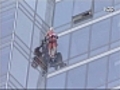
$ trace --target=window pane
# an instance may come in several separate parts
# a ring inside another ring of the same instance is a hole
[[[82,55],[76,56],[75,58],[71,59],[69,59],[69,64],[71,64],[79,62],[84,60],[88,58],[88,54],[84,54]]]
[[[27,46],[30,46],[31,38],[31,33],[33,24],[29,19],[23,12],[19,10],[18,13],[18,17],[17,24],[16,33]]]
[[[14,17],[15,11],[15,9],[10,9],[10,10],[0,13],[0,19],[2,23],[7,21],[11,19],[12,19],[16,18]]]
[[[109,47],[108,45],[103,47],[102,47],[90,52],[90,57],[100,54],[107,51]]]
[[[0,50],[0,75],[6,74],[7,72],[8,67],[7,69],[8,66],[8,63],[10,59],[10,47],[6,47]]]
[[[58,89],[59,88],[60,89],[65,88],[65,79],[66,73],[65,73],[58,75],[49,79],[48,79],[47,83],[47,87],[45,88],[50,89],[56,89],[54,88]]]
[[[112,26],[112,41],[116,41],[116,40],[120,39],[120,15],[115,16],[113,17]]]
[[[45,13],[46,9],[47,6],[45,5],[47,4],[47,0],[38,0],[38,6],[37,4],[38,8],[37,6],[37,12],[40,17],[44,20],[45,20],[45,15],[46,11]]]
[[[111,49],[115,48],[120,46],[120,40],[116,42],[111,44]]]
[[[33,41],[33,45],[32,50],[34,51],[35,48],[39,46],[40,46],[40,41],[41,43],[40,38],[40,32],[41,32],[39,28],[35,26],[34,31]]]
[[[88,51],[89,39],[89,32],[90,30],[89,29],[91,28],[87,27],[86,28],[80,29],[80,30],[73,33],[72,36],[71,50],[71,57],[75,56],[76,55],[84,53]]]
[[[115,4],[120,4],[120,0],[114,0]]]
[[[92,0],[74,0],[74,9],[73,16],[74,16],[87,11],[91,9],[92,5]]]
[[[28,87],[31,88],[37,88],[37,85],[39,76],[39,72],[35,69],[32,67],[30,67],[29,78],[28,83]]]
[[[73,0],[64,0],[56,4],[55,12],[54,19],[54,27],[58,27],[59,26],[67,23],[71,21],[72,12],[73,4]]]
[[[55,31],[58,33],[62,32],[70,28],[70,27],[71,26],[69,22],[68,24],[66,24],[57,28],[55,28]]]
[[[63,36],[59,38],[58,39],[58,52],[62,52],[61,53],[64,61],[65,60],[68,58],[69,46],[69,35],[64,35],[66,36]]]
[[[104,7],[112,6],[112,1],[114,0],[94,0],[95,7],[93,8],[95,8],[95,12],[102,11],[104,10]]]
[[[86,72],[86,66],[83,66],[79,67],[69,71],[68,74],[67,88],[80,88],[78,89],[82,88],[85,88],[85,84]]]
[[[0,37],[4,37],[12,33],[13,27],[14,29],[13,23],[14,25],[14,19],[12,19],[3,23],[1,23],[1,33]]]
[[[108,20],[105,20],[93,25],[92,27],[92,31],[91,42],[91,49],[93,49],[97,48],[106,44],[108,44],[109,40],[109,36],[110,26],[110,19],[106,19]]]
[[[110,54],[109,63],[109,70],[108,81],[110,81],[120,78],[120,52],[117,52],[115,53],[111,55]]]
[[[108,88],[112,88],[115,87],[120,86],[120,79],[117,80],[108,84]]]
[[[93,88],[97,87],[101,85],[104,85],[106,81],[105,82],[106,78],[106,74],[107,68],[106,70],[107,64],[107,57],[103,57],[105,58],[101,58],[89,64],[88,75],[88,83],[87,88]]]
[[[25,86],[26,80],[26,76],[27,72],[28,62],[24,56],[16,49],[14,47],[13,54],[13,58],[11,64],[11,69],[10,73],[12,73],[16,80],[19,81],[20,84],[24,86]]]
[[[30,6],[31,7],[34,9],[35,9],[35,1],[37,0],[25,0]]]

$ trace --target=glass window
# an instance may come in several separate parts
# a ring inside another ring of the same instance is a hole
[[[89,49],[94,49],[109,43],[109,38],[110,24],[110,19],[108,19],[103,21],[102,21],[93,25],[92,27],[92,31],[91,42],[91,48]]]
[[[115,16],[113,17],[112,26],[112,41],[111,39],[112,42],[120,39],[120,15]]]
[[[61,74],[48,79],[47,83],[47,87],[45,88],[50,89],[56,89],[54,88],[58,89],[59,88],[60,89],[65,88],[65,79],[66,73],[63,73]]]
[[[4,45],[4,44],[9,42],[10,43],[12,36],[13,35],[9,35],[5,37],[0,39],[0,44]]]
[[[116,42],[111,44],[111,49],[116,48],[120,46],[120,40]]]
[[[110,54],[109,61],[109,71],[108,80],[109,82],[116,79],[120,78],[120,52],[117,52],[115,53],[111,55]]]
[[[13,88],[23,88],[23,84],[22,86],[20,82],[19,84],[19,82],[10,72],[10,74],[9,81],[10,79],[9,85]],[[14,84],[14,85],[13,86],[13,84]]]
[[[68,58],[69,46],[69,35],[64,35],[66,36],[59,37],[58,40],[58,52],[62,52],[61,53],[64,61],[65,60]]]
[[[45,19],[46,8],[47,6],[46,7],[47,4],[47,0],[38,0],[38,4],[37,11],[38,14],[44,21]]]
[[[25,86],[26,82],[26,78],[28,65],[28,62],[24,56],[15,48],[14,47],[13,54],[13,58],[11,64],[11,69],[10,73],[12,73],[14,77],[18,82],[19,80],[19,83],[23,86]]]
[[[82,67],[78,67],[74,69],[69,71],[68,74],[68,78],[67,76],[68,79],[67,84],[67,88],[71,88],[69,89],[74,88],[80,88],[78,89],[83,88],[85,88],[85,84],[86,72],[86,66],[80,66]]]
[[[7,74],[3,74],[0,72],[0,86],[1,86],[1,82],[2,84],[5,84],[7,79]],[[0,67],[1,68],[1,67]],[[1,71],[1,70],[0,71]]]
[[[117,80],[116,80],[110,83],[108,83],[108,88],[112,88],[115,87],[120,86],[120,79],[119,79]]]
[[[106,74],[107,68],[106,70],[107,64],[107,59],[109,58],[105,57],[103,58],[101,58],[95,61],[90,63],[89,66],[88,71],[88,75],[87,82],[88,80],[87,84],[87,88],[93,88],[97,87],[101,85],[104,85],[106,82]]]
[[[8,63],[10,59],[10,47],[6,47],[0,50],[0,75],[6,74],[7,72],[8,67],[7,69],[8,66]]]
[[[103,86],[97,87],[97,89],[101,89],[105,90],[106,86],[104,84]],[[96,89],[95,88],[95,90],[96,90]]]
[[[91,10],[92,6],[92,0],[74,0],[74,7],[73,16],[75,16],[81,13],[85,12],[89,10]]]
[[[28,3],[27,4],[31,5],[29,6],[32,7],[34,10],[35,8],[35,4],[36,0],[24,0]]]
[[[35,48],[39,46],[40,46],[41,41],[40,40],[40,34],[41,32],[39,28],[35,26],[34,30],[33,43],[32,50],[34,51]]]
[[[29,78],[28,83],[28,87],[31,88],[36,88],[37,86],[39,76],[39,72],[35,69],[32,67],[30,67]],[[40,79],[40,81],[41,81],[41,80]]]
[[[15,18],[14,16],[15,12],[15,9],[10,9],[10,10],[3,12],[0,13],[0,20],[2,23]]]
[[[30,47],[31,39],[32,30],[33,24],[29,19],[24,13],[21,12],[23,11],[18,10],[18,17],[17,24],[16,33],[25,44],[29,47]]]
[[[112,1],[114,0],[94,0],[94,6],[95,4],[94,9],[95,12],[103,11],[105,6],[106,7],[112,6]]]
[[[120,4],[120,0],[114,0],[114,4]]]
[[[107,51],[109,47],[108,45],[103,47],[102,47],[90,52],[90,57],[100,54]]]
[[[14,19],[10,19],[12,20],[9,20],[3,23],[1,23],[1,33],[0,37],[4,37],[12,33],[12,31],[14,27],[13,23],[14,25]]]
[[[62,32],[70,28],[70,27],[71,26],[69,22],[68,24],[66,24],[57,28],[55,28],[55,31],[58,33]]]
[[[79,62],[84,60],[88,58],[88,54],[87,53],[82,55],[77,56],[72,59],[69,59],[69,64],[71,64]]]
[[[54,27],[57,27],[70,22],[71,20],[72,12],[73,4],[73,0],[64,0],[56,4],[55,10],[54,21]]]
[[[71,54],[70,52],[71,55],[70,56],[72,57],[76,55],[84,53],[88,51],[89,39],[89,35],[90,27],[86,27],[86,28],[81,29],[73,33],[72,36],[71,50]]]

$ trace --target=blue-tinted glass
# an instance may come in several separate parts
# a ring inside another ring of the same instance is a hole
[[[67,23],[71,21],[72,12],[73,4],[73,0],[64,0],[56,4],[55,12],[54,19],[54,27],[58,27],[59,26]]]
[[[108,20],[105,20],[93,25],[92,27],[92,31],[91,42],[91,49],[95,49],[96,48],[104,45],[108,43],[109,42],[109,38],[110,24],[110,19],[106,19]]]
[[[84,53],[88,51],[89,39],[89,34],[90,28],[88,27],[81,29],[80,30],[73,33],[72,36],[71,50],[71,57],[75,56],[76,55]]]
[[[108,81],[110,81],[120,78],[120,52],[117,52],[115,53],[111,55],[110,54],[109,63],[109,70]]]
[[[25,14],[19,10],[18,13],[18,17],[17,24],[16,33],[24,43],[28,46],[30,46],[31,39],[32,29],[33,24]]]
[[[37,0],[25,0],[30,6],[31,7],[34,9],[35,9],[35,1]]]
[[[65,88],[65,79],[66,73],[64,73],[59,75],[58,75],[48,79],[47,83],[47,87],[45,88],[52,89],[56,89],[54,88],[58,89],[59,88],[60,89]]]
[[[10,47],[7,47],[0,50],[0,75],[6,74],[7,72],[8,67],[7,69],[8,66],[8,63],[10,59]]]
[[[8,74],[3,74],[3,76],[0,69],[0,87],[2,82],[4,85],[6,83],[7,75]],[[2,67],[1,65],[0,68]]]
[[[120,79],[119,79],[117,80],[116,80],[110,83],[108,83],[108,88],[112,88],[115,87],[120,86]]]
[[[116,42],[111,44],[111,49],[115,48],[120,46],[120,40]]]
[[[55,31],[58,33],[62,32],[69,29],[71,25],[70,24],[69,22],[68,24],[66,24],[57,28],[55,28]]]
[[[80,88],[78,89],[83,88],[85,88],[85,84],[86,72],[86,66],[80,66],[82,67],[78,67],[74,69],[69,71],[68,74],[68,78],[67,76],[68,79],[67,84],[67,88]]]
[[[105,90],[106,88],[106,86],[104,84],[103,86],[97,87],[97,89],[101,89]],[[95,88],[95,90],[96,90],[96,89]]]
[[[35,48],[39,46],[40,46],[40,41],[41,43],[40,38],[40,29],[39,28],[35,26],[34,31],[33,41],[33,45],[32,50],[34,51]]]
[[[19,83],[19,81],[12,75],[12,73],[10,73],[10,76],[9,79],[11,82],[9,82],[9,84],[12,88],[18,87],[17,88],[23,88],[23,85],[21,83]],[[11,83],[11,82],[13,82]],[[12,84],[12,83],[14,83]],[[14,84],[14,85],[13,85]]]
[[[69,35],[64,35],[66,36],[59,37],[58,40],[58,52],[61,52],[62,54],[63,60],[66,60],[68,58],[69,46]]]
[[[9,42],[9,44],[12,38],[12,34],[9,35],[1,39],[0,42],[2,45]]]
[[[101,85],[104,85],[106,81],[105,82],[106,78],[106,74],[107,68],[106,69],[107,65],[107,57],[103,57],[105,58],[101,58],[95,61],[90,63],[89,65],[88,74],[88,83],[87,88],[93,88],[97,87]]]
[[[112,5],[112,1],[114,0],[94,0],[94,6],[95,4],[94,8],[95,12],[102,11],[104,10],[104,7],[107,7]]]
[[[15,15],[15,9],[11,9],[8,11],[0,13],[0,22],[2,22],[2,23],[7,21],[11,19],[14,19],[15,18],[14,13]]]
[[[103,47],[102,47],[90,52],[90,57],[93,56],[100,54],[107,51],[109,47],[108,45]]]
[[[47,6],[46,7],[47,4],[47,0],[38,0],[38,4],[37,11],[38,14],[44,21],[45,19],[46,8]]]
[[[39,72],[35,69],[32,67],[30,67],[29,78],[28,83],[28,87],[31,88],[36,88],[37,86],[37,84],[39,76]],[[34,82],[34,83],[33,84],[33,82]]]
[[[10,73],[12,73],[14,77],[15,77],[17,81],[19,81],[20,84],[24,86],[25,86],[26,81],[26,77],[28,65],[28,61],[26,59],[18,50],[14,48],[13,53],[13,58],[11,64],[11,69]]]
[[[113,17],[112,26],[112,41],[116,41],[116,40],[120,39],[120,15],[115,16]]]
[[[73,16],[74,16],[87,11],[91,9],[92,7],[92,0],[74,0],[74,9]]]
[[[120,0],[114,0],[115,3],[113,4],[120,4]]]
[[[0,37],[3,37],[9,35],[7,34],[11,34],[14,27],[13,25],[14,23],[14,19],[12,19],[3,23],[1,23],[1,33]]]
[[[82,55],[76,56],[75,58],[71,59],[69,59],[69,64],[71,64],[79,62],[84,60],[88,58],[88,54],[84,54]]]

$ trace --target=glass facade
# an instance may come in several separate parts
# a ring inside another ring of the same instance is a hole
[[[108,88],[112,88],[120,86],[120,1],[118,0],[59,0],[0,0],[0,88],[18,89],[37,89],[41,88],[62,89],[87,89],[91,88],[95,89]],[[34,53],[34,49],[40,45],[42,40],[44,36],[51,26],[55,27],[55,32],[59,35],[58,44],[58,52],[61,52],[63,60],[67,65],[67,66],[61,69],[55,70],[53,68],[49,68],[47,76],[42,76],[41,68],[34,69],[31,65],[33,59]],[[116,11],[112,12],[105,12],[104,9],[106,7],[114,7]]]

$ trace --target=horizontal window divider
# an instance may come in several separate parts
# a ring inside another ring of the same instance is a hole
[[[120,14],[120,10],[118,10],[116,11],[106,15],[93,20],[89,21],[89,22],[78,26],[70,29],[66,30],[65,31],[58,34],[59,37],[67,34],[71,33],[80,29],[88,26],[101,21],[109,18],[115,15]]]
[[[62,73],[68,71],[72,69],[86,64],[96,60],[98,59],[106,56],[116,52],[119,51],[120,51],[120,47],[113,49],[98,55],[92,57],[88,59],[86,59],[81,62],[81,61],[75,64],[69,66],[68,64],[68,66],[57,71],[55,71],[47,75],[47,78],[49,78]]]

